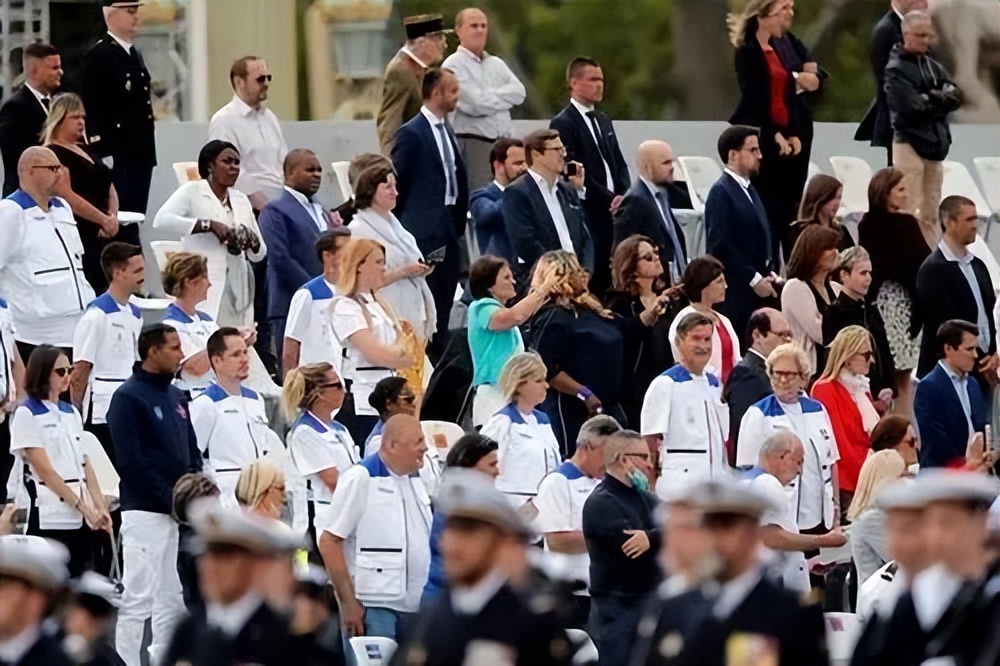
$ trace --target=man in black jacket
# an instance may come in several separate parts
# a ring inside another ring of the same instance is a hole
[[[36,42],[25,47],[23,53],[25,84],[20,90],[8,96],[0,110],[0,155],[3,161],[4,175],[2,194],[4,199],[20,187],[17,170],[18,159],[27,147],[40,145],[40,134],[47,116],[52,94],[59,88],[63,72],[59,52],[51,44]]]
[[[943,179],[943,162],[952,143],[947,115],[961,106],[961,93],[943,66],[928,54],[930,43],[935,37],[930,15],[920,11],[911,11],[904,16],[902,24],[903,43],[893,47],[885,72],[885,86],[894,134],[893,151],[895,166],[903,172],[910,212],[917,216],[930,246],[937,237],[937,209],[940,202]]]

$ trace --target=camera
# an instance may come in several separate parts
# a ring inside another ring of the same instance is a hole
[[[239,255],[245,250],[255,251],[259,246],[259,240],[253,232],[245,226],[239,225],[230,231],[226,241],[226,247],[228,252],[233,255]]]

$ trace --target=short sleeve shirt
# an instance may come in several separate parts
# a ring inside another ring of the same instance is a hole
[[[497,384],[501,370],[506,361],[514,355],[525,350],[519,327],[515,326],[507,330],[501,331],[490,330],[489,325],[492,316],[503,307],[500,302],[492,298],[483,298],[475,301],[469,306],[468,325],[468,339],[474,367],[473,385],[490,384]]]

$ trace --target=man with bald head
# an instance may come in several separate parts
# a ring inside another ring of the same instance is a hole
[[[277,358],[281,359],[286,319],[294,293],[305,284],[323,272],[323,267],[314,248],[318,236],[335,225],[328,211],[314,198],[321,185],[323,168],[315,153],[307,149],[293,149],[285,156],[283,164],[284,185],[281,196],[264,205],[259,221],[264,240],[268,247],[267,280],[267,318],[277,350]]]
[[[379,451],[367,457],[341,475],[326,513],[317,516],[317,526],[321,529],[318,546],[331,581],[337,593],[345,635],[345,648],[350,653],[347,639],[352,636],[379,636],[396,639],[415,618],[430,566],[430,501],[423,484],[416,473],[423,465],[427,448],[419,421],[413,416],[398,413],[386,422]]]
[[[614,219],[614,247],[630,236],[637,234],[649,237],[659,249],[660,259],[665,273],[673,283],[677,282],[687,264],[688,256],[683,230],[673,213],[670,197],[678,198],[673,190],[667,191],[674,181],[674,157],[672,149],[668,143],[657,140],[648,140],[639,145],[635,160],[640,175],[625,195]]]
[[[20,188],[0,203],[0,297],[8,301],[16,330],[16,341],[21,357],[26,360],[37,345],[48,344],[61,348],[71,358],[74,331],[87,306],[95,297],[94,291],[84,277],[82,264],[83,248],[70,205],[63,199],[54,195],[57,184],[66,176],[56,155],[50,149],[36,146],[27,148],[21,155],[17,166]]]

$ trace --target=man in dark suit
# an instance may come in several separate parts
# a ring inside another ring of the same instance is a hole
[[[677,191],[668,189],[674,183],[674,157],[672,149],[666,142],[650,140],[640,144],[636,157],[639,177],[625,195],[614,217],[613,232],[613,249],[628,237],[637,234],[649,237],[659,249],[661,263],[673,284],[678,283],[689,259],[683,230],[673,213],[671,197]],[[686,203],[690,207],[689,199]]]
[[[600,295],[610,286],[610,257],[613,235],[612,210],[617,208],[630,183],[629,171],[611,121],[605,113],[595,110],[595,105],[604,99],[604,78],[600,64],[589,58],[577,57],[570,62],[567,69],[567,82],[570,92],[570,101],[550,122],[550,128],[558,131],[567,152],[567,160],[580,162],[585,170],[586,196],[584,202],[587,226],[594,243],[595,258],[591,290]]]
[[[512,268],[522,288],[530,282],[530,271],[540,256],[548,251],[561,249],[574,252],[582,266],[590,271],[594,270],[594,246],[585,222],[585,215],[578,193],[585,185],[585,168],[575,162],[576,174],[561,179],[566,167],[566,150],[557,131],[549,129],[533,132],[524,138],[527,173],[505,190],[502,209],[505,228],[513,250],[514,260]]]
[[[760,307],[773,303],[777,296],[776,287],[779,279],[773,272],[777,266],[767,215],[761,199],[750,181],[759,171],[761,156],[757,129],[748,126],[734,125],[723,131],[718,141],[718,151],[720,158],[726,165],[723,175],[710,189],[705,206],[706,249],[708,253],[722,262],[725,267],[728,286],[725,300],[718,309],[729,317],[736,331],[745,331],[751,312]]]
[[[426,279],[434,297],[438,318],[437,332],[429,348],[430,353],[439,354],[444,348],[448,334],[448,324],[460,270],[459,237],[464,233],[469,200],[465,166],[453,131],[446,118],[456,108],[459,84],[455,75],[443,69],[428,69],[424,76],[422,92],[423,104],[418,114],[402,125],[395,135],[391,157],[397,172],[398,197],[395,213],[403,226],[412,234],[424,256],[443,250],[444,258]]]
[[[940,325],[933,340],[941,358],[931,371],[922,378],[917,385],[914,401],[914,414],[921,444],[919,454],[921,468],[949,466],[957,461],[964,461],[968,442],[975,436],[981,437],[989,418],[989,404],[979,385],[970,374],[977,365],[977,338],[980,332],[977,326],[967,321],[949,320]]]
[[[259,223],[265,242],[268,246],[267,281],[268,304],[267,314],[278,357],[282,358],[282,345],[286,319],[293,294],[304,284],[322,272],[322,266],[314,249],[314,244],[319,235],[332,226],[331,218],[322,205],[313,200],[322,182],[322,166],[314,152],[306,149],[297,149],[289,152],[283,163],[285,187],[281,197],[266,204],[261,212]]]
[[[870,49],[870,63],[876,86],[876,94],[859,126],[854,138],[859,141],[870,141],[872,146],[884,147],[887,151],[888,165],[892,165],[892,150],[893,132],[890,120],[890,114],[885,89],[884,73],[893,47],[902,41],[902,17],[911,10],[927,11],[928,0],[891,0],[890,9],[876,24],[872,34]]]
[[[735,464],[738,442],[738,435],[742,419],[749,407],[774,392],[770,380],[766,372],[766,359],[776,346],[792,341],[792,334],[788,320],[781,312],[773,308],[766,307],[757,310],[751,315],[747,328],[746,341],[749,345],[747,352],[741,361],[735,365],[723,390],[724,401],[729,405],[730,421],[728,450],[731,464]]]
[[[101,0],[108,32],[83,57],[81,78],[83,85],[81,93],[87,112],[87,131],[92,145],[102,158],[112,158],[112,176],[119,202],[119,210],[146,214],[152,171],[156,163],[153,109],[151,105],[151,79],[142,56],[133,45],[139,26],[138,8],[141,3],[134,0]],[[118,240],[139,245],[139,225],[128,225],[121,229]]]
[[[701,664],[764,663],[785,666],[825,666],[829,663],[825,645],[825,627],[820,606],[806,604],[769,579],[760,560],[761,537],[760,518],[773,504],[745,485],[728,480],[703,482],[688,492],[689,500],[702,511],[702,523],[709,533],[719,565],[715,578],[718,586],[708,609],[698,596],[685,594],[664,601],[661,623],[650,644],[658,647],[643,664]],[[699,620],[692,623],[691,614],[699,614]]]
[[[523,141],[503,136],[495,142],[490,153],[490,164],[493,177],[493,182],[472,192],[470,196],[469,211],[476,230],[479,249],[481,254],[489,254],[503,258],[512,264],[514,260],[513,251],[505,229],[502,208],[503,193],[509,185],[526,172],[526,166]]]
[[[996,302],[995,287],[992,283],[985,263],[970,252],[967,247],[975,242],[977,234],[977,212],[974,202],[967,198],[953,195],[945,198],[941,203],[938,216],[944,233],[936,249],[924,261],[917,273],[917,288],[916,311],[924,327],[916,375],[921,378],[933,368],[941,348],[935,344],[935,334],[943,321],[958,319],[973,322],[979,329],[977,344],[980,360],[974,372],[984,378],[996,371],[998,365],[996,325],[992,315]]]
[[[25,47],[23,53],[25,84],[21,89],[8,96],[0,109],[0,155],[3,163],[4,175],[2,197],[6,197],[18,189],[17,163],[24,150],[29,147],[40,145],[40,134],[46,119],[52,94],[59,88],[63,72],[59,52],[51,44],[36,42]]]

